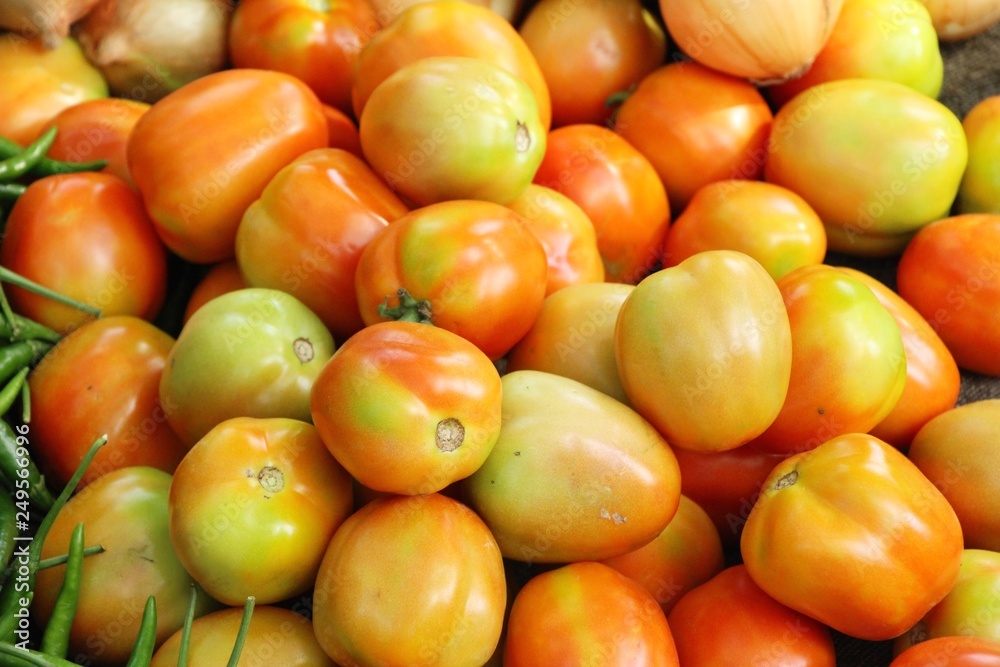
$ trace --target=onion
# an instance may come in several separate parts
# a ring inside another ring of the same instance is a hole
[[[826,42],[845,0],[658,0],[668,30],[678,47],[694,60],[714,69],[761,83],[775,83],[799,76],[807,70]]]
[[[84,17],[99,0],[0,0],[0,29],[16,32],[27,38],[40,36],[45,49],[54,49],[68,36],[71,25]]]
[[[233,4],[225,0],[100,0],[87,17],[74,28],[75,34],[89,60],[104,74],[113,95],[151,103],[193,80],[225,68],[227,64],[227,32]]]
[[[955,41],[967,38],[984,31],[1000,21],[1000,0],[921,0],[931,14],[933,24],[940,40],[945,41]]]

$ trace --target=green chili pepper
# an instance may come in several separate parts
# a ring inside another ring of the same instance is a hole
[[[30,367],[26,366],[20,369],[0,390],[0,417],[3,417],[10,409],[17,398],[22,394],[22,390],[27,376],[30,371]]]
[[[53,343],[59,342],[62,335],[48,327],[15,313],[12,318],[8,316],[0,318],[0,338],[10,341],[27,340],[41,340]]]
[[[52,127],[21,152],[16,155],[0,160],[0,181],[7,181],[16,179],[26,174],[34,168],[51,147],[57,132],[57,128]]]
[[[30,175],[37,176],[45,176],[66,173],[72,173],[86,171],[97,171],[104,168],[107,164],[107,160],[100,160],[88,162],[73,162],[56,160],[43,156],[30,171]],[[0,160],[14,157],[23,152],[24,148],[17,143],[0,136]]]
[[[247,636],[251,619],[255,604],[255,597],[249,596],[245,601],[243,613],[234,647],[226,667],[237,667]]]
[[[28,340],[26,341],[19,341],[0,348],[0,383],[4,383],[20,370],[29,366],[41,358],[53,345],[44,341]]]
[[[1,662],[8,667],[79,667],[78,664],[65,659],[53,656],[49,656],[37,651],[19,648],[9,643],[0,643],[0,657],[4,658]]]
[[[10,562],[15,548],[15,539],[19,533],[16,514],[17,510],[13,496],[6,493],[0,493],[0,567],[6,568]]]
[[[125,667],[148,667],[151,662],[156,642],[156,627],[157,623],[155,601],[154,596],[150,595],[147,599],[141,620],[138,635]]]
[[[63,554],[40,560],[36,571],[40,571],[68,563],[69,554]],[[103,545],[92,545],[83,549],[82,554],[85,557],[96,555],[105,551]],[[3,571],[3,578],[5,579],[10,576],[13,567],[9,565]]]
[[[75,617],[79,599],[84,545],[84,523],[78,523],[73,530],[70,540],[68,558],[62,586],[56,598],[51,616],[43,634],[39,648],[41,652],[51,656],[66,657],[69,647],[70,631]]]
[[[26,599],[29,605],[33,598],[35,577],[41,557],[42,546],[58,513],[66,503],[80,481],[90,463],[96,454],[107,442],[107,436],[104,435],[95,440],[65,487],[55,500],[38,527],[28,549],[27,562],[27,591],[19,590],[17,586],[4,586],[0,591],[0,643],[13,644],[17,620],[15,614],[18,610],[22,599]]]
[[[27,189],[25,185],[10,183],[0,183],[0,199],[11,200],[15,200],[21,196],[25,191]]]
[[[26,491],[29,498],[35,507],[44,511],[50,510],[54,503],[54,499],[45,484],[44,478],[30,456],[25,455],[19,456],[18,450],[23,449],[23,441],[18,443],[18,437],[13,428],[6,420],[0,419],[0,470],[6,478]]]

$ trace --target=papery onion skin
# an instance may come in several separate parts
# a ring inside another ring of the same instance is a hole
[[[6,29],[28,38],[39,36],[46,49],[55,49],[69,34],[70,26],[84,17],[100,0],[3,0],[0,4],[0,30]]]
[[[995,0],[920,0],[930,12],[939,39],[943,41],[959,41],[985,31],[1000,21],[1000,3]]]
[[[86,18],[74,27],[74,32],[89,60],[101,71],[108,82],[112,95],[152,103],[185,84],[208,74],[224,69],[228,64],[227,35],[233,4],[222,0],[101,0]]]
[[[843,0],[658,0],[667,29],[677,46],[694,60],[720,71],[764,83],[783,81],[802,74],[810,65],[827,40],[843,4]]]

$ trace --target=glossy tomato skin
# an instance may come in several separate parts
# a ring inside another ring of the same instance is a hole
[[[293,75],[307,84],[323,102],[345,112],[351,112],[352,68],[357,55],[368,41],[380,28],[375,12],[368,2],[361,0],[339,0],[320,5],[304,0],[249,0],[236,5],[228,31],[228,50],[233,66],[240,68],[252,68],[281,71]]]
[[[307,152],[279,171],[243,216],[236,234],[236,256],[241,273],[250,286],[278,289],[294,295],[320,317],[338,342],[364,327],[358,308],[354,287],[354,278],[359,257],[367,243],[390,222],[407,213],[408,209],[360,158],[340,149],[323,148]]]
[[[40,37],[26,39],[14,31],[5,31],[0,38],[0,105],[6,110],[0,123],[0,135],[25,146],[36,139],[50,120],[63,110],[87,100],[108,98],[108,85],[99,70],[88,62],[77,41],[72,36],[65,39],[54,49],[45,48]]]
[[[296,610],[271,605],[256,604],[237,667],[246,667],[270,664],[280,655],[280,665],[287,667],[336,667],[316,641],[311,621]],[[228,663],[243,614],[242,608],[227,608],[203,615],[192,623],[187,657],[189,667],[209,667]],[[163,643],[153,656],[151,667],[176,667],[180,653],[182,632],[178,631]]]
[[[967,142],[959,119],[946,106],[902,84],[886,80],[854,78],[815,85],[786,103],[776,114],[769,140],[765,180],[788,188],[803,197],[826,224],[829,249],[862,256],[897,256],[918,229],[948,214],[957,193],[968,158]]]
[[[985,213],[1000,214],[1000,171],[994,158],[1000,142],[1000,95],[994,95],[982,100],[973,107],[963,119],[962,124],[968,141],[969,153],[968,165],[961,182],[956,203],[958,213]]]
[[[551,123],[551,103],[546,81],[531,51],[509,21],[487,7],[457,0],[430,3],[421,2],[407,8],[375,34],[358,55],[353,74],[352,100],[355,117],[360,118],[371,94],[384,80],[400,69],[422,58],[447,56],[477,58],[494,64],[523,81],[532,91],[541,125],[547,130]]]
[[[494,652],[501,633],[507,596],[503,563],[497,545],[480,518],[465,505],[439,494],[392,496],[372,501],[347,519],[333,537],[323,559],[316,582],[313,615],[314,630],[321,646],[334,661],[342,665],[375,664],[404,664],[419,660],[444,667],[484,664]],[[401,626],[412,630],[400,634]]]
[[[601,563],[577,562],[535,576],[517,593],[509,617],[503,662],[504,667],[524,667],[543,664],[559,667],[597,663],[611,666],[644,665],[651,667],[678,667],[679,663],[670,628],[662,611],[651,594],[634,581]]]
[[[639,583],[654,596],[665,614],[669,614],[671,610],[686,593],[707,581],[724,569],[723,544],[709,515],[693,501],[682,495],[675,515],[661,533],[649,543],[632,552],[608,559],[602,562]]]
[[[773,468],[750,514],[741,538],[742,559],[755,583],[776,600],[852,637],[876,641],[894,638],[910,628],[947,594],[958,577],[963,549],[961,527],[953,509],[937,488],[900,451],[870,435],[854,433],[833,438],[813,449],[790,457]]]
[[[0,247],[0,261],[6,268],[68,296],[100,309],[104,316],[125,314],[153,320],[165,299],[167,274],[167,251],[157,235],[138,195],[124,181],[110,174],[83,172],[44,177],[33,182],[13,206],[6,224],[3,243]],[[11,287],[7,291],[12,307],[20,313],[64,334],[94,316],[19,288]]]
[[[510,351],[507,357],[506,371],[535,370],[557,374],[578,381],[627,404],[628,400],[620,381],[614,348],[614,329],[622,303],[635,287],[628,284],[601,282],[567,287],[546,297],[532,327]]]
[[[453,482],[471,474],[484,462],[500,434],[501,377],[490,359],[472,343],[448,330],[415,322],[390,321],[373,324],[349,338],[323,368],[312,387],[311,412],[319,434],[329,450],[360,483],[374,490],[403,494],[438,492]]]
[[[249,287],[239,268],[236,258],[232,258],[211,266],[197,283],[189,296],[182,322],[186,322],[196,310],[215,297],[233,291]]]
[[[533,4],[518,28],[519,33],[535,57],[544,76],[551,98],[553,127],[582,123],[607,124],[614,108],[607,101],[613,95],[629,89],[645,75],[661,64],[666,54],[667,41],[664,30],[651,13],[637,0],[622,2],[605,2],[601,0],[585,0],[574,4],[570,10],[558,0],[542,0]]]
[[[763,172],[773,115],[761,93],[746,80],[725,74],[693,62],[665,64],[644,77],[618,110],[614,125],[615,130],[650,160],[664,184],[675,214],[682,210],[698,189],[711,182],[732,179],[758,179]]]
[[[149,103],[121,98],[103,98],[81,102],[62,111],[53,118],[47,127],[57,127],[57,134],[52,145],[46,155],[52,159],[79,162],[106,160],[108,164],[101,170],[114,175],[134,187],[127,163],[126,148],[129,135],[136,122],[150,107]]]
[[[927,319],[949,349],[961,368],[993,376],[1000,376],[1000,355],[995,354],[1000,345],[1000,255],[997,250],[1000,237],[1000,215],[984,214],[965,214],[936,221],[917,234],[904,252],[897,268],[897,283],[899,294]]]
[[[355,276],[356,293],[362,318],[367,325],[390,318],[379,315],[378,306],[385,300],[390,307],[397,305],[395,295],[404,287],[414,299],[430,301],[430,319],[433,324],[466,338],[494,360],[499,359],[528,331],[541,307],[546,288],[547,260],[543,246],[513,211],[497,204],[482,201],[456,200],[419,208],[400,218],[377,234],[362,251]]]
[[[961,377],[953,356],[926,320],[894,291],[868,274],[848,267],[839,267],[843,271],[864,283],[894,318],[899,328],[905,355],[906,379],[902,394],[889,414],[868,432],[904,451],[921,427],[934,417],[953,408],[958,400],[961,386]]]
[[[777,415],[785,399],[793,352],[788,318],[776,284],[759,263],[739,251],[717,250],[700,253],[674,267],[660,270],[641,281],[623,303],[616,324],[614,338],[616,358],[622,385],[631,404],[662,433],[670,444],[702,451],[721,451],[738,447],[763,432]]]
[[[420,59],[393,72],[373,90],[359,118],[359,137],[366,160],[385,181],[405,199],[420,207],[447,200],[474,199],[506,204],[522,194],[534,175],[545,151],[546,134],[532,90],[521,80],[495,63],[475,58],[446,56]],[[400,105],[405,105],[408,113],[399,113]]]
[[[863,282],[831,266],[823,264],[804,266],[787,274],[777,281],[791,325],[792,366],[787,395],[778,415],[751,446],[787,454],[808,450],[831,438],[846,433],[865,433],[884,419],[898,402],[906,381],[906,357],[899,327],[892,316]]]
[[[890,667],[1000,667],[1000,642],[977,637],[959,636],[932,638],[912,647],[895,657]]]
[[[736,179],[719,181],[707,184],[695,191],[685,208],[670,227],[665,241],[662,262],[665,267],[674,266],[695,254],[706,250],[729,249],[745,253],[760,263],[775,280],[797,267],[821,263],[825,258],[827,241],[822,222],[805,200],[789,190],[766,182]]]
[[[687,667],[713,667],[717,665],[756,664],[794,665],[804,667],[836,667],[833,641],[829,629],[821,623],[774,600],[755,583],[742,564],[727,568],[683,596],[667,616],[681,663]]]
[[[559,563],[610,558],[637,549],[660,534],[676,512],[680,494],[680,479],[673,451],[654,428],[630,408],[600,392],[568,378],[540,371],[524,370],[503,375],[502,426],[499,439],[483,465],[464,483],[469,503],[491,529],[505,558],[534,563]]]
[[[312,586],[327,543],[354,507],[350,476],[328,452],[312,424],[285,418],[260,419],[239,417],[222,422],[197,442],[177,467],[170,488],[170,536],[178,555],[185,567],[210,595],[228,605],[239,605],[250,595],[262,604],[271,604],[302,593]],[[263,554],[261,559],[247,559],[247,553]]]
[[[86,323],[65,337],[42,359],[29,376],[32,415],[31,432],[33,451],[44,470],[51,488],[62,488],[74,473],[93,441],[102,435],[108,435],[108,443],[98,451],[81,480],[81,487],[114,470],[132,466],[150,466],[171,474],[189,448],[176,435],[166,421],[171,405],[160,403],[158,387],[174,339],[150,323],[133,316],[111,316]]]
[[[940,489],[954,509],[962,525],[966,548],[1000,550],[1000,478],[997,473],[1000,468],[995,445],[1000,429],[1000,399],[988,399],[965,404],[941,413],[923,425],[914,438],[907,453],[911,461]]]
[[[545,155],[534,177],[534,182],[566,195],[583,209],[595,227],[598,245],[608,281],[635,284],[657,265],[670,220],[670,208],[666,192],[650,161],[629,143],[606,127],[590,124],[577,124],[557,128],[548,133]]]
[[[158,646],[183,625],[192,585],[196,591],[195,617],[201,616],[217,607],[218,603],[206,595],[185,570],[171,543],[168,528],[168,498],[171,476],[160,470],[139,466],[119,469],[101,477],[72,498],[58,515],[42,548],[42,559],[67,554],[71,532],[79,522],[84,522],[85,544],[102,544],[105,552],[83,559],[80,598],[70,634],[69,656],[82,663],[112,667],[125,664],[134,644],[140,625],[142,610],[148,596],[155,595],[157,612],[156,641]],[[64,566],[39,571],[32,610],[36,621],[44,626],[48,621],[64,576]]]
[[[326,146],[330,135],[320,101],[304,83],[282,72],[248,69],[231,69],[210,74],[188,84],[155,103],[135,125],[126,149],[130,171],[148,212],[165,244],[182,258],[195,263],[214,263],[233,256],[236,229],[246,208],[256,199],[274,174],[305,151]],[[198,134],[191,133],[192,126],[200,129]]]
[[[576,284],[604,282],[605,274],[594,227],[586,213],[573,201],[559,192],[531,182],[520,196],[506,205],[520,215],[533,234],[542,242],[548,261],[546,296],[567,286]]]
[[[173,407],[167,414],[168,422],[184,443],[192,446],[218,424],[232,417],[281,417],[310,421],[309,396],[314,380],[335,349],[333,338],[317,316],[293,296],[280,291],[263,288],[246,288],[219,296],[197,310],[182,329],[169,355],[159,386],[160,401]],[[219,391],[219,381],[225,381],[225,391]]]

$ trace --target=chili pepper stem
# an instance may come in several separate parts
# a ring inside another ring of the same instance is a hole
[[[100,309],[81,302],[61,294],[20,275],[4,267],[0,267],[0,280],[74,308],[98,318],[102,314]],[[9,318],[13,315],[9,311],[9,303],[3,313]],[[6,303],[5,297],[2,303]]]

